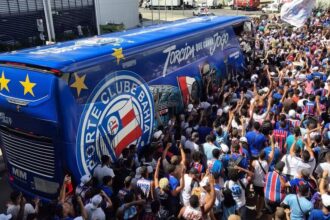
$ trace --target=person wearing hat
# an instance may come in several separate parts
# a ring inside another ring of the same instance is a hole
[[[88,198],[88,193],[91,191],[93,183],[92,178],[89,174],[85,174],[87,175],[82,176],[80,180],[80,184],[76,187],[75,191],[75,195],[83,197],[82,198],[84,202],[86,198],[86,193]]]
[[[284,199],[286,194],[286,189],[285,182],[286,184],[286,179],[282,174],[283,169],[285,165],[285,163],[281,161],[275,165],[275,170],[273,171],[268,172],[265,178],[264,196],[265,198],[265,207],[267,211],[267,219],[271,220],[273,218],[276,211],[279,206]]]
[[[239,141],[240,149],[240,153],[246,157],[247,161],[248,164],[251,158],[251,153],[249,147],[247,138],[244,136],[242,137],[240,137]]]
[[[101,207],[100,207],[103,200],[102,196],[98,194],[94,196],[93,196],[90,202],[91,203],[89,203],[85,205],[85,209],[87,213],[88,218],[86,219],[91,220],[95,219],[100,220],[104,220],[106,219],[105,214]]]

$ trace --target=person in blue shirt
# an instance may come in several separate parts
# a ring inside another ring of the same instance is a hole
[[[281,157],[281,153],[279,148],[277,146],[274,150],[274,156],[271,163],[270,162],[269,171],[274,171],[275,167],[275,164],[280,161]],[[265,155],[266,155],[265,159],[268,160],[269,156],[269,155],[272,150],[271,146],[266,146],[268,147],[264,148]]]
[[[103,183],[101,187],[101,191],[102,189],[108,197],[112,197],[113,193],[112,186],[112,177],[110,176],[104,176],[103,179]]]
[[[219,148],[220,146],[220,144],[223,143],[227,145],[229,145],[228,132],[223,130],[221,126],[216,127],[213,131],[214,136],[215,134],[216,139],[215,143]]]
[[[308,187],[305,185],[299,185],[298,192],[298,194],[288,194],[283,201],[281,205],[285,207],[289,207],[291,211],[290,218],[292,220],[299,220],[306,219],[306,218],[309,214],[313,208],[313,205],[306,197],[308,193]]]
[[[246,169],[248,168],[248,163],[246,158],[242,156],[239,152],[240,147],[239,144],[233,144],[232,149],[232,153],[230,154],[226,154],[222,159],[223,168],[226,170],[228,169],[229,162],[230,160],[239,162],[238,165],[240,167]],[[240,161],[236,161],[239,159],[240,159]]]
[[[301,137],[300,138],[301,134],[300,127],[295,127],[293,131],[293,134],[289,135],[286,139],[285,145],[286,153],[289,154],[290,150],[291,147],[295,140],[295,136],[298,137],[299,137],[296,143],[295,147],[297,147],[301,149],[302,151],[304,147],[304,143]]]
[[[212,159],[207,161],[207,163],[208,167],[212,174],[221,174],[221,176],[223,176],[222,171],[223,166],[221,160],[219,160],[220,154],[221,153],[219,149],[213,149],[212,153],[213,157]]]
[[[285,114],[280,114],[279,119],[280,120],[275,123],[275,129],[280,129],[281,127],[281,125],[280,125],[283,120],[285,123],[286,123],[284,128],[281,129],[283,129],[289,132],[290,132],[289,123],[286,121],[287,119]]]
[[[314,180],[309,177],[310,175],[309,170],[307,169],[303,169],[299,172],[298,176],[291,180],[286,183],[286,186],[290,187],[290,191],[293,193],[298,193],[300,184],[301,185],[306,185],[308,188],[308,193],[307,198],[311,198],[311,197],[314,193],[317,188],[317,186]]]
[[[257,158],[260,152],[266,145],[267,139],[264,134],[263,135],[260,131],[260,127],[261,127],[259,122],[255,122],[253,128],[255,128],[251,131],[247,132],[246,137],[248,141],[249,146],[252,156],[252,157]]]

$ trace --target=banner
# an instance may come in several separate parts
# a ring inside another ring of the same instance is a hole
[[[315,0],[294,0],[294,1],[287,3],[284,4],[281,9],[281,19],[286,22],[294,26],[299,27],[297,28],[302,27],[305,23],[308,17],[310,16],[315,5]]]

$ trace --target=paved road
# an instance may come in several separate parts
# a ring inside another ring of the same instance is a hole
[[[141,8],[139,10],[142,15],[143,18],[149,20],[153,20],[156,24],[159,20],[164,21],[171,21],[184,18],[193,17],[193,10],[169,10],[171,9],[165,10],[153,10]],[[263,13],[260,11],[249,11],[241,10],[221,9],[210,9],[210,13],[213,13],[218,16],[221,15],[244,15],[251,16],[256,15],[260,15]]]

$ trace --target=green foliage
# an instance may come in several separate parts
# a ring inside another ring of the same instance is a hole
[[[116,32],[121,31],[125,29],[125,27],[123,23],[119,24],[114,24],[100,25],[100,28],[101,34]]]

